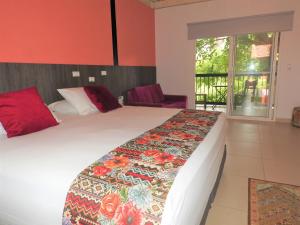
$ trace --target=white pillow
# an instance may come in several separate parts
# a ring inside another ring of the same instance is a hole
[[[0,124],[0,141],[2,139],[6,139],[7,137],[7,133],[3,126],[2,125],[1,121]]]
[[[57,122],[57,123],[61,123],[63,121],[57,117],[57,115],[48,108],[54,118]]]
[[[48,107],[52,113],[57,113],[65,115],[78,115],[78,113],[76,109],[69,103],[65,100],[60,100],[62,101],[57,101],[49,105]]]
[[[86,94],[82,86],[78,88],[72,88],[62,89],[58,89],[58,92],[75,108],[80,115],[86,115],[94,113],[99,112],[95,105],[92,103]]]

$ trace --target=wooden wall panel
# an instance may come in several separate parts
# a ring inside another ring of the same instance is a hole
[[[57,100],[62,99],[56,90],[57,88],[76,87],[87,85],[93,85],[102,84],[108,87],[115,96],[126,95],[127,91],[133,87],[156,83],[156,71],[155,67],[135,67],[113,66],[101,66],[79,65],[68,65],[46,64],[31,64],[9,63],[0,63],[0,93],[17,90],[33,86],[36,86],[44,100],[48,104]],[[80,71],[81,76],[78,78],[72,78],[72,71]],[[96,79],[96,83],[88,83],[88,77],[93,75]],[[104,77],[100,75],[102,70],[106,70],[108,75]]]

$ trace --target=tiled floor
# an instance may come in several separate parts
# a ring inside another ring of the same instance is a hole
[[[216,198],[210,211],[206,225],[247,225],[248,211],[248,178],[250,177],[291,184],[300,185],[300,128],[296,128],[292,127],[287,123],[259,122],[253,122],[229,120],[227,131],[227,145],[228,155],[223,174],[217,194]]]

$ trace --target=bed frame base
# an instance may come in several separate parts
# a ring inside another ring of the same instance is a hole
[[[223,172],[226,159],[227,153],[227,148],[225,144],[224,149],[225,147],[222,160],[219,170],[216,182],[215,183],[212,191],[209,197],[208,202],[205,209],[200,225],[205,225],[208,215],[209,211],[211,208],[215,198],[219,185]]]

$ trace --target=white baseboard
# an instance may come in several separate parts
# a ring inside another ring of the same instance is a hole
[[[291,121],[291,119],[289,118],[276,118],[275,120],[276,122],[285,123],[290,123]]]

